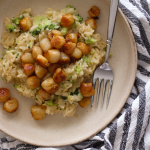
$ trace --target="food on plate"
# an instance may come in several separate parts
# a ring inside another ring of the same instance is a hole
[[[11,113],[15,112],[18,108],[19,104],[17,100],[14,98],[10,98],[6,101],[5,102],[3,106],[3,110],[4,110],[9,113]]]
[[[0,103],[2,103],[6,101],[7,101],[10,96],[10,92],[9,89],[5,88],[0,88]]]
[[[97,27],[97,25],[95,19],[91,18],[85,21],[86,26],[87,25],[91,25],[90,26],[94,31]]]
[[[83,97],[83,99],[82,100],[78,102],[81,107],[84,108],[85,107],[90,103],[90,99],[87,97]]]
[[[104,62],[105,56],[106,42],[104,42],[99,34],[94,32],[97,27],[95,19],[91,18],[86,21],[81,17],[73,6],[67,5],[64,9],[57,11],[50,8],[43,14],[33,15],[31,9],[32,8],[24,9],[15,17],[11,18],[5,18],[5,25],[7,30],[2,33],[1,43],[4,48],[0,62],[0,74],[6,82],[12,82],[14,86],[22,95],[33,99],[37,105],[31,107],[31,114],[35,120],[40,120],[44,118],[46,114],[62,113],[64,117],[67,116],[72,116],[75,114],[76,108],[79,105],[84,108],[89,104],[90,100],[88,97],[94,95],[95,91],[92,83],[86,83],[88,79],[90,79],[96,67]],[[101,11],[97,7],[93,6],[89,11],[90,17],[97,17]],[[0,95],[0,99],[3,103],[9,98],[9,94],[7,93],[3,96]]]
[[[31,107],[31,111],[32,117],[36,120],[43,120],[41,119],[45,118],[46,112],[45,111],[45,107],[41,106],[33,106]]]
[[[98,7],[94,6],[92,6],[88,12],[90,17],[94,17],[93,18],[97,17],[100,13],[100,9]]]
[[[85,97],[89,97],[95,94],[95,90],[92,84],[93,83],[86,83],[82,82],[80,86],[80,90],[81,94]]]

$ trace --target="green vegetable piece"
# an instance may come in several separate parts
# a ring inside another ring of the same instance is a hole
[[[97,40],[95,40],[95,39],[91,37],[90,39],[85,39],[85,43],[87,44],[91,44],[97,42]]]
[[[79,93],[78,89],[74,90],[76,91],[70,93],[70,95],[78,95]]]
[[[55,29],[55,24],[50,24],[49,27],[49,29],[52,29],[50,30]]]
[[[17,53],[16,58],[18,58],[19,54],[20,53]]]
[[[62,88],[65,88],[65,86],[63,82],[62,84]]]
[[[14,84],[13,87],[17,88],[22,87],[16,84]]]
[[[68,28],[64,27],[62,27],[61,30],[62,35],[66,35],[68,31]]]
[[[21,21],[24,17],[23,14],[22,16],[17,18],[18,17],[13,17],[13,18],[12,22],[16,24],[17,25],[19,25],[20,19]]]
[[[80,23],[82,22],[83,18],[80,16],[78,15],[80,14],[76,15],[75,15]]]
[[[75,22],[73,24],[73,28],[76,28],[77,26]]]
[[[62,99],[65,100],[68,98],[65,96],[61,96]]]
[[[66,8],[73,8],[73,6],[69,5],[67,5]]]
[[[83,54],[82,60],[83,58],[83,62],[85,62],[89,67],[91,64],[91,57],[90,56],[88,57],[84,55]]]
[[[50,25],[51,22],[46,16],[42,15],[40,16],[34,16],[33,19],[33,25],[40,26],[42,25],[44,28],[46,25]]]
[[[103,50],[106,51],[106,47],[104,47]]]
[[[42,27],[40,27],[36,28],[32,33],[33,38],[35,35],[39,35],[41,31]]]
[[[50,106],[54,106],[54,105],[53,101],[47,101],[47,104]]]
[[[75,67],[74,70],[80,75],[81,72],[83,68],[81,68],[83,67],[79,65]]]
[[[15,28],[16,27],[11,24],[8,24],[6,25],[7,29],[10,33],[14,31]]]
[[[68,78],[72,78],[72,75],[68,75]]]

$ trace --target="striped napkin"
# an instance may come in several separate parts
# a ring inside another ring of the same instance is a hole
[[[138,54],[138,60],[136,77],[134,86],[130,95],[127,101],[122,110],[114,120],[102,131],[95,136],[83,142],[74,145],[54,148],[44,148],[31,145],[24,143],[13,138],[8,136],[0,139],[0,150],[23,150],[21,149],[30,150],[72,150],[78,150],[82,149],[89,150],[122,150],[150,150],[150,125],[149,121],[150,111],[150,78],[149,80],[150,72],[150,13],[150,0],[120,0],[119,6],[122,11],[126,17],[131,27],[136,43]]]

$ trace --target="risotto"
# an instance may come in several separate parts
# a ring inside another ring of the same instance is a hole
[[[76,108],[85,97],[81,90],[81,83],[83,83],[92,76],[96,66],[103,63],[105,58],[105,53],[106,43],[104,42],[99,34],[94,33],[96,27],[92,26],[89,19],[89,23],[84,21],[82,17],[77,13],[76,9],[69,5],[67,5],[64,9],[57,11],[50,8],[43,14],[37,15],[33,15],[30,8],[22,10],[16,17],[11,18],[5,18],[4,22],[7,30],[2,33],[1,38],[1,43],[4,49],[2,53],[2,57],[0,60],[0,74],[3,80],[7,82],[12,82],[14,86],[22,95],[33,99],[38,106],[42,106],[47,114],[62,113],[64,117],[67,116],[73,116],[76,110]],[[82,45],[87,46],[86,50],[82,49]],[[36,84],[31,82],[35,80]],[[69,22],[65,21],[70,18]]]

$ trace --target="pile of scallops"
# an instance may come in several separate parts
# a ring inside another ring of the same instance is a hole
[[[21,57],[22,67],[26,76],[27,76],[26,81],[26,85],[31,89],[35,89],[40,86],[42,86],[38,92],[38,98],[43,101],[48,99],[52,93],[55,93],[59,87],[59,83],[67,79],[67,75],[62,68],[64,64],[67,64],[80,59],[84,55],[89,54],[91,50],[89,46],[83,42],[77,42],[80,34],[73,33],[63,36],[61,32],[57,30],[51,30],[47,35],[47,36],[40,41],[39,46],[35,46],[32,48],[32,52],[25,52]],[[83,99],[79,103],[80,106],[83,107],[87,106],[90,102],[89,96],[95,95],[95,91],[92,83],[81,83],[80,90],[81,94],[83,95]],[[4,109],[8,112],[14,112],[18,107],[18,101],[14,99],[8,99],[9,95],[7,90],[1,89],[0,92],[0,102],[5,102]],[[40,120],[44,118],[46,114],[45,107],[36,105],[31,107],[31,114],[35,120]],[[66,14],[62,16],[61,23],[61,27],[71,27],[75,20],[71,14]],[[32,27],[32,22],[29,17],[25,17],[19,22],[20,26],[23,31],[27,31]],[[94,19],[90,17],[85,23],[90,25],[92,29],[96,29],[97,25]],[[89,10],[89,15],[93,16],[96,13],[101,13],[96,11],[95,10],[95,6]],[[43,77],[49,72],[54,76],[43,81]],[[1,101],[2,93],[7,93],[7,98],[3,98],[6,99]],[[8,104],[10,107],[15,106],[13,110],[9,111],[7,108]]]

